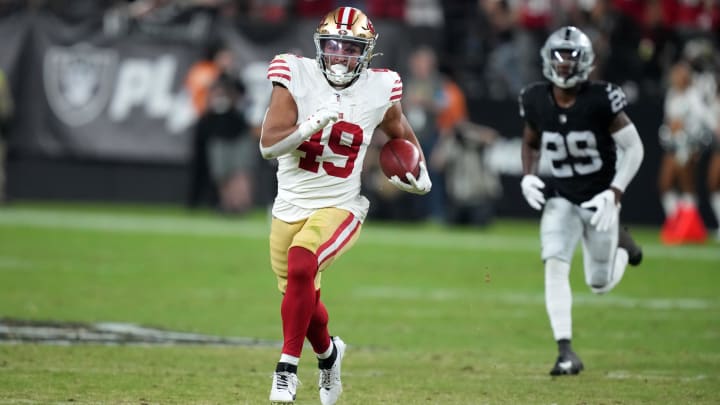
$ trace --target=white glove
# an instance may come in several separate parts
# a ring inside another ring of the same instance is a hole
[[[589,200],[582,203],[580,206],[587,209],[591,208],[595,208],[595,212],[590,220],[590,224],[596,227],[597,230],[601,232],[609,230],[610,228],[618,218],[619,206],[615,201],[615,194],[612,190],[608,189],[599,193]]]
[[[325,127],[331,122],[337,121],[340,112],[335,109],[321,108],[311,115],[298,126],[298,131],[302,139],[306,140],[314,134]]]
[[[427,194],[431,189],[432,183],[429,177],[425,162],[419,162],[420,172],[417,180],[412,173],[408,172],[405,175],[409,183],[404,182],[396,175],[389,178],[389,182],[399,189],[405,192],[422,195]]]
[[[542,207],[546,201],[542,190],[545,186],[544,182],[538,177],[532,174],[525,174],[521,181],[521,187],[523,195],[530,206],[536,210],[542,210]]]

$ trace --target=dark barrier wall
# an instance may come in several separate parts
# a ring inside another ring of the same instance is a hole
[[[188,177],[187,163],[190,131],[194,120],[183,86],[184,77],[192,63],[199,58],[202,48],[185,40],[154,37],[137,33],[119,37],[107,37],[96,27],[63,26],[58,19],[42,14],[19,14],[0,21],[3,45],[0,49],[0,66],[9,73],[18,102],[18,115],[10,140],[12,150],[8,163],[8,197],[16,199],[47,199],[182,203],[185,197]],[[314,22],[303,22],[279,31],[262,26],[233,27],[221,25],[217,30],[236,54],[254,103],[249,112],[251,120],[260,121],[266,104],[270,86],[265,77],[265,67],[274,54],[287,51],[313,56],[312,33]],[[623,220],[630,223],[660,224],[663,218],[657,192],[656,179],[661,154],[657,140],[657,129],[662,119],[662,100],[642,99],[628,107],[627,112],[639,129],[646,148],[645,162],[624,199]],[[509,145],[520,138],[521,126],[515,101],[468,100],[473,121],[496,128]],[[379,22],[376,26],[383,35],[377,50],[386,54],[375,65],[403,71],[411,45],[399,25]],[[520,171],[515,169],[502,172],[503,197],[496,208],[499,216],[538,217],[537,213],[528,207],[519,190]],[[262,162],[258,177],[258,204],[269,203],[274,193],[273,166]],[[715,225],[706,200],[704,179],[700,177],[700,210],[710,227]],[[519,163],[519,148],[504,148],[502,159]],[[704,159],[699,167],[704,171],[706,163]]]

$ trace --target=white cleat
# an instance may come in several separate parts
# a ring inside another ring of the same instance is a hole
[[[297,375],[294,373],[286,371],[282,371],[273,373],[273,379],[272,386],[269,398],[271,404],[293,404],[295,400],[297,388],[299,381]]]
[[[343,391],[341,379],[341,365],[346,348],[346,344],[337,336],[332,338],[334,344],[337,351],[337,355],[334,363],[330,369],[320,369],[319,382],[319,390],[320,400],[322,405],[335,405]]]

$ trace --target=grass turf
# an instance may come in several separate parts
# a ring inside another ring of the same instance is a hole
[[[720,245],[665,247],[658,243],[657,228],[632,228],[646,252],[642,266],[629,269],[619,288],[605,296],[594,296],[584,285],[579,251],[573,263],[574,319],[574,347],[587,366],[580,376],[556,378],[547,375],[556,353],[545,311],[537,221],[502,220],[486,229],[367,223],[356,246],[336,262],[323,278],[323,298],[330,311],[332,331],[350,344],[344,367],[344,404],[714,404],[720,400]],[[268,263],[267,242],[268,222],[264,212],[240,219],[219,217],[206,213],[190,214],[176,208],[21,204],[0,209],[0,317],[60,321],[118,321],[192,332],[280,341],[279,296]],[[124,346],[0,345],[0,403],[217,404],[267,404],[271,373],[280,351],[272,347]],[[297,404],[317,404],[315,363],[307,347],[299,371],[301,382]]]

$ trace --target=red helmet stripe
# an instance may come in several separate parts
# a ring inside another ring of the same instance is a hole
[[[348,7],[341,7],[338,14],[337,29],[340,29],[344,25],[349,30],[350,30],[356,11],[354,8]]]

